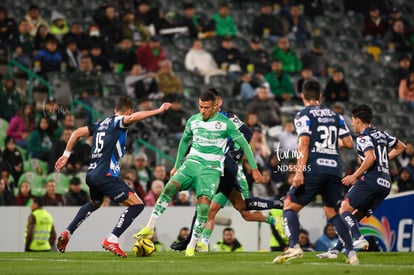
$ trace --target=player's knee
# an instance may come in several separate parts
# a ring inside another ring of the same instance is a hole
[[[163,191],[165,194],[171,198],[174,197],[177,192],[177,187],[174,183],[168,182]]]
[[[209,206],[209,205],[202,203],[198,204],[197,205],[197,213],[201,216],[208,216],[210,207]]]

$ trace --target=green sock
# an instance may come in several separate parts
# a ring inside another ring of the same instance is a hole
[[[198,204],[196,208],[197,208],[197,214],[196,221],[194,225],[193,234],[192,236],[197,239],[201,236],[202,232],[203,232],[204,226],[207,221],[209,210],[209,206],[206,204]]]
[[[177,192],[175,185],[171,183],[167,183],[167,184],[157,201],[152,212],[152,216],[156,218],[157,218],[163,214],[171,200],[171,199]]]
[[[202,234],[202,242],[206,244],[208,244],[211,237],[212,231],[211,229],[204,228]]]

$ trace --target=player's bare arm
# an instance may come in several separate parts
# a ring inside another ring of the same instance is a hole
[[[58,172],[65,166],[68,160],[73,149],[79,140],[81,138],[90,136],[89,130],[87,126],[83,126],[74,131],[71,135],[67,143],[64,154],[56,161],[55,166],[55,170]]]
[[[389,152],[388,156],[389,160],[391,160],[395,158],[399,155],[403,153],[405,151],[406,145],[402,142],[399,139],[395,147]]]
[[[339,147],[342,148],[347,148],[349,149],[353,147],[353,141],[351,136],[350,135],[343,138],[340,138],[338,141]]]
[[[125,125],[129,125],[136,122],[140,121],[151,116],[159,114],[164,112],[170,108],[171,104],[172,103],[163,103],[158,109],[147,111],[139,111],[123,117],[123,122]]]
[[[358,180],[363,174],[366,171],[375,163],[376,158],[373,149],[369,149],[371,150],[367,150],[364,154],[364,159],[360,167],[351,175],[347,176],[342,179],[342,183],[347,186],[355,184]]]
[[[304,177],[303,173],[308,161],[309,154],[310,138],[309,136],[300,136],[299,138],[298,151],[298,155],[302,157],[297,159],[296,167],[295,171],[296,171],[294,176],[293,179],[292,185],[297,188],[298,187],[304,184]]]

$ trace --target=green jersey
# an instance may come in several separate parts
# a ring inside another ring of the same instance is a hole
[[[231,120],[225,116],[219,113],[217,113],[212,117],[205,121],[203,119],[200,113],[199,113],[192,116],[187,120],[182,140],[192,142],[191,148],[187,156],[187,160],[197,162],[199,163],[221,171],[223,169],[224,155],[229,138],[236,142],[239,139],[244,137]],[[179,167],[182,163],[184,153],[182,151],[187,148],[183,148],[179,150],[175,167]]]

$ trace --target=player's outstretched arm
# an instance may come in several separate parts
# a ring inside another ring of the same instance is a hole
[[[347,136],[339,139],[339,147],[342,148],[347,148],[349,149],[353,147],[353,141],[351,136],[349,135]]]
[[[258,169],[253,153],[250,146],[247,142],[245,138],[242,135],[241,137],[235,140],[235,141],[242,149],[251,168],[252,172],[252,176],[255,182],[263,182],[264,179],[262,175]]]
[[[81,137],[86,137],[90,136],[89,128],[86,126],[79,128],[72,133],[68,141],[64,152],[62,156],[56,161],[55,166],[55,170],[58,172],[65,166],[68,160],[73,149]]]
[[[405,151],[406,145],[402,142],[399,139],[395,147],[389,152],[388,156],[389,160],[391,160],[395,158],[399,155],[403,153]]]
[[[164,112],[170,108],[171,104],[172,103],[163,103],[158,109],[147,111],[139,111],[127,116],[124,116],[123,121],[124,125],[129,125],[136,122],[140,121],[151,116],[159,114]]]

